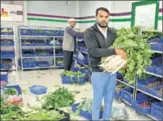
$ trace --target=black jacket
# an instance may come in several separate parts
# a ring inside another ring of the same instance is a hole
[[[87,49],[88,47],[89,62],[89,66],[91,71],[94,72],[99,72],[103,71],[99,68],[98,64],[99,65],[101,61],[101,57],[105,57],[115,54],[115,49],[107,48],[110,47],[112,45],[116,37],[116,33],[113,31],[108,27],[107,34],[107,41],[105,38],[103,34],[101,33],[96,24],[95,25],[87,29],[87,30],[84,35],[84,39]]]

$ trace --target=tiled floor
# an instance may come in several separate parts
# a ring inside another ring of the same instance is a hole
[[[37,84],[42,85],[48,87],[48,92],[54,91],[55,90],[60,87],[67,87],[69,91],[78,91],[81,93],[75,94],[75,98],[76,102],[80,102],[82,99],[87,98],[92,98],[92,89],[90,83],[86,83],[86,84],[81,86],[77,85],[62,85],[60,75],[63,71],[62,69],[56,69],[54,70],[41,70],[23,71],[18,71],[17,73],[13,72],[12,71],[9,75],[9,82],[12,83],[16,83],[20,84],[21,88],[24,90],[28,90],[28,88],[29,86]],[[134,112],[130,107],[126,105],[126,109],[129,116],[129,120],[152,120],[148,118],[148,117],[140,115]],[[71,115],[72,119],[81,120],[85,120],[81,117],[77,117],[79,116]],[[31,99],[23,99],[27,101],[25,102],[32,101]],[[34,95],[29,93],[31,95],[28,97],[34,96],[32,97],[37,97]],[[115,100],[114,103],[120,103]],[[70,109],[65,109],[66,111],[70,111]]]

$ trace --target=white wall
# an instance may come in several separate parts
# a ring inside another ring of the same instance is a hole
[[[108,8],[111,13],[116,13],[127,12],[131,12],[132,10],[132,3],[134,2],[138,2],[136,1],[80,1],[79,4],[79,10],[80,8],[79,15],[81,17],[86,16],[90,16],[95,15],[95,10],[99,7],[104,7]],[[129,27],[131,26],[131,22],[111,22],[110,21],[109,26],[112,26],[119,29],[119,28],[124,27]],[[79,27],[89,27],[94,24],[92,23],[83,23],[79,25],[81,26]],[[130,16],[113,16],[110,18],[129,18],[132,16],[128,15]],[[161,29],[162,29],[162,21],[159,21],[158,24],[158,28]],[[160,1],[160,7],[158,8],[162,8],[162,1]],[[162,13],[159,13],[160,17]],[[88,20],[93,20],[91,19],[85,19]],[[149,15],[145,16],[148,17],[148,16]]]
[[[78,1],[69,1],[69,3],[67,6],[66,1],[28,1],[27,3],[28,13],[34,13],[50,15],[67,16],[74,17],[78,16],[78,12],[79,10],[77,6],[78,6]],[[60,23],[48,22],[42,21],[44,22],[38,21],[34,21],[28,20],[28,25],[31,26],[42,26],[59,27],[66,27],[64,26],[68,23]],[[57,19],[55,18],[50,18],[53,19]]]
[[[131,11],[131,2],[134,2],[132,1],[80,1],[79,4],[80,9],[79,14],[80,17],[87,16],[95,16],[95,12],[98,7],[104,7],[108,8],[108,10],[112,13],[128,12]],[[120,22],[112,23],[114,22],[109,22],[109,26],[112,26],[110,27],[114,26],[115,28],[119,28],[123,26],[127,26],[128,27],[130,26],[130,22],[126,22],[124,23]],[[92,23],[87,23],[85,24],[80,24],[80,27],[88,27],[94,24]],[[112,18],[114,18],[113,16]]]
[[[112,1],[79,1],[79,10],[80,8],[79,15],[80,17],[91,16],[95,16],[96,9],[99,7],[105,7],[109,9],[110,12],[112,9]],[[81,29],[82,28],[89,27],[95,23],[86,23],[82,24],[84,23],[80,24]],[[88,20],[93,20],[91,19],[85,19]],[[108,24],[112,26],[111,24],[113,23]]]

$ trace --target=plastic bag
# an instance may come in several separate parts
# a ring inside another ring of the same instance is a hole
[[[6,81],[0,81],[0,86],[4,86],[8,84],[7,83]]]
[[[23,103],[25,104],[23,105],[27,105],[31,108],[36,108],[34,109],[41,108],[41,106],[42,102],[37,99],[37,96],[33,95],[22,95],[23,99],[24,99]]]
[[[123,103],[119,104],[117,104],[113,102],[112,110],[111,115],[111,120],[116,120],[114,121],[121,120],[128,120],[129,117],[128,116],[127,112],[125,108],[125,105]]]

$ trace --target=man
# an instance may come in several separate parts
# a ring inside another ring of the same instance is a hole
[[[110,118],[111,111],[112,105],[116,82],[116,74],[106,73],[102,72],[98,65],[100,64],[101,58],[101,57],[105,57],[116,54],[120,55],[122,58],[126,58],[126,54],[123,50],[119,49],[112,49],[107,47],[110,47],[112,45],[116,37],[116,33],[111,30],[112,29],[108,27],[108,22],[110,13],[109,12],[107,8],[105,8],[101,7],[96,10],[96,24],[88,29],[87,30],[85,33],[84,38],[87,49],[88,47],[89,61],[89,66],[92,73],[91,76],[91,81],[93,88],[93,97],[92,116],[92,120],[99,120],[99,114],[103,97],[104,97],[104,110],[102,119],[105,120],[109,120]]]
[[[76,37],[80,36],[84,36],[85,29],[79,31],[73,28],[76,26],[76,20],[74,18],[70,18],[68,21],[68,25],[65,30],[64,33],[63,45],[64,61],[64,67],[65,71],[68,70],[68,72],[71,68],[72,63],[73,59],[73,52],[77,51],[76,50]]]

